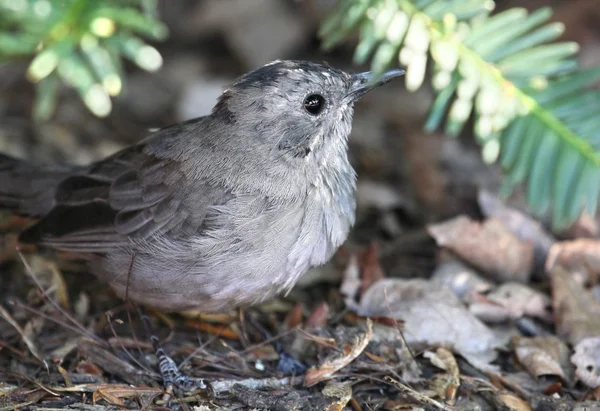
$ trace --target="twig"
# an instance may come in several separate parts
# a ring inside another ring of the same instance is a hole
[[[33,356],[45,366],[47,373],[49,369],[48,365],[40,349],[35,342],[31,340],[20,326],[12,317],[8,311],[2,306],[0,304],[0,315],[18,332]]]
[[[263,346],[267,345],[284,337],[300,329],[298,324],[298,326],[289,329],[277,335],[264,340],[262,342],[254,344],[239,352],[240,355],[242,355],[252,351]]]
[[[38,280],[36,276],[31,267],[26,260],[20,250],[20,248],[17,248],[17,253],[20,259],[24,265],[27,272],[33,280],[40,291],[48,302],[73,324],[79,332],[89,338],[96,340],[97,338],[92,334],[82,325],[74,318],[68,313],[58,304],[51,298]]]
[[[399,382],[388,376],[383,378],[388,381],[403,393],[407,395],[417,401],[437,408],[444,411],[454,411],[455,409],[439,402],[426,396]]]
[[[112,324],[112,317],[109,311],[105,313],[107,319],[107,323],[120,348],[122,349],[132,362],[133,362],[143,370],[149,373],[153,372],[147,367],[146,367],[131,354],[123,345],[114,328]],[[116,353],[111,344],[110,346],[111,350]],[[141,351],[138,347],[139,354],[142,355]],[[133,331],[133,327],[132,328]]]
[[[403,343],[417,368],[422,375],[423,372],[414,355],[414,354],[408,344],[402,331],[400,326],[397,321],[393,316],[387,293],[387,287],[384,287],[384,293],[386,306],[391,319],[399,334],[403,342]]]
[[[212,336],[204,343],[197,348],[190,354],[180,363],[178,368],[180,369],[196,355],[213,342],[222,334],[220,333],[232,325],[235,320],[232,319],[228,324],[222,326],[217,333]],[[218,358],[217,361],[220,362],[222,358]]]
[[[277,388],[296,385],[302,385],[304,379],[303,376],[298,376],[294,377],[274,378],[256,379],[252,378],[241,380],[226,380],[216,381],[211,384],[211,386],[215,394],[217,394],[230,391],[233,386],[239,384],[247,388],[257,390],[268,388]]]
[[[82,331],[79,327],[75,327],[71,325],[61,321],[42,312],[19,302],[15,301],[10,301],[9,303],[24,310],[28,312],[44,318],[72,331],[76,333],[82,333]],[[109,344],[103,340],[90,333],[86,331],[82,334],[86,337],[106,347],[109,347]]]

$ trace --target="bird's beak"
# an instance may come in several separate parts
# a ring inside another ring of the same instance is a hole
[[[393,69],[395,70],[390,70],[382,74],[381,76],[374,78],[372,72],[359,73],[351,75],[351,85],[348,91],[347,96],[353,103],[368,92],[378,87],[387,83],[396,78],[405,74],[405,71],[401,69]]]

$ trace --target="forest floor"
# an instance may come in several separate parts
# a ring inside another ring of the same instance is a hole
[[[350,237],[331,262],[308,273],[291,292],[258,306],[214,316],[195,312],[167,314],[150,311],[146,313],[165,351],[187,376],[198,379],[198,390],[165,392],[149,330],[137,308],[117,298],[105,284],[94,278],[74,255],[17,247],[16,236],[31,221],[0,213],[0,410],[112,409],[275,410],[600,410],[600,220],[584,214],[571,228],[552,233],[547,218],[536,218],[527,213],[522,192],[517,190],[509,199],[499,199],[500,169],[482,164],[480,149],[468,134],[452,140],[441,133],[425,134],[421,126],[433,97],[427,88],[410,95],[400,81],[369,94],[357,104],[349,154],[358,174],[358,222]],[[43,124],[32,125],[29,117],[35,91],[22,75],[27,65],[13,64],[0,68],[0,151],[44,162],[90,162],[144,137],[152,129],[208,113],[221,90],[240,74],[277,57],[324,61],[351,72],[365,69],[350,65],[353,43],[324,55],[313,35],[323,12],[316,1],[295,2],[263,1],[261,11],[247,9],[237,0],[226,12],[210,1],[160,2],[162,14],[172,34],[165,43],[156,44],[165,59],[164,67],[154,75],[130,68],[126,94],[116,100],[113,113],[103,121],[90,115],[75,94],[65,90],[55,117]],[[566,23],[566,38],[580,42],[582,63],[600,65],[600,14],[592,1],[510,1],[502,6],[554,6],[556,19]]]

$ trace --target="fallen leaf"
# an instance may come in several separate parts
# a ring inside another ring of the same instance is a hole
[[[305,323],[305,329],[308,331],[312,331],[323,327],[327,324],[327,320],[329,313],[329,307],[327,303],[323,302],[318,305],[308,317]]]
[[[250,349],[245,352],[245,361],[255,361],[259,360],[264,361],[273,361],[279,359],[279,355],[275,348],[272,344],[265,344],[267,345],[260,346]]]
[[[403,334],[408,344],[414,345],[423,344],[429,346],[445,346],[460,354],[475,366],[485,370],[495,368],[489,364],[496,356],[495,348],[500,348],[502,344],[491,330],[469,312],[451,291],[430,282],[420,279],[385,279],[376,283],[366,291],[359,304],[358,314],[362,316],[385,316],[404,321]]]
[[[500,322],[518,319],[524,316],[529,316],[539,318],[549,322],[551,321],[551,316],[549,310],[551,302],[550,298],[544,294],[520,283],[510,282],[501,285],[491,292],[486,295],[481,297],[470,305],[469,310],[480,319],[487,322]]]
[[[52,287],[54,290],[56,300],[60,305],[62,307],[69,311],[70,311],[70,304],[69,295],[66,283],[63,276],[61,272],[55,263],[51,262],[47,262],[47,268],[52,274]]]
[[[558,381],[552,383],[545,388],[542,392],[546,395],[550,396],[559,393],[563,390],[563,383]]]
[[[69,387],[73,386],[73,384],[71,379],[67,370],[62,367],[61,365],[57,365],[57,368],[59,372],[62,376],[64,380],[66,386]]]
[[[434,377],[434,384],[432,384],[438,388],[436,390],[437,394],[451,405],[453,405],[460,382],[460,371],[456,360],[451,351],[443,347],[439,347],[435,352],[428,351],[424,353],[424,357],[429,359],[433,365],[448,372],[445,374],[436,374]]]
[[[285,322],[286,328],[289,329],[296,327],[302,323],[303,315],[302,313],[303,309],[303,304],[299,302],[290,311],[287,316]]]
[[[547,336],[545,337],[535,337],[531,338],[517,337],[513,338],[513,344],[518,361],[524,366],[531,375],[537,378],[546,375],[559,376],[564,382],[570,382],[571,378],[570,376],[572,369],[569,359],[569,349],[561,340],[554,336]]]
[[[478,196],[478,202],[482,212],[488,218],[495,218],[499,220],[514,234],[521,240],[533,244],[535,252],[535,262],[537,267],[542,267],[546,259],[551,246],[554,244],[555,240],[544,228],[540,223],[526,214],[518,210],[505,205],[500,199],[488,191],[484,190],[480,190]]]
[[[559,237],[566,239],[589,238],[597,237],[600,233],[600,222],[595,215],[592,215],[584,211],[572,225],[563,230],[558,233]]]
[[[304,332],[310,333],[325,326],[326,325],[329,312],[329,308],[327,303],[323,302],[316,307],[306,320],[303,328]],[[290,349],[292,355],[299,358],[305,356],[309,351],[314,342],[304,337],[302,333],[296,333]]]
[[[83,362],[78,363],[75,369],[78,373],[88,374],[100,376],[104,373],[103,372],[99,367],[92,363],[85,361],[81,361]]]
[[[492,288],[492,284],[488,281],[480,277],[478,273],[461,262],[457,260],[451,260],[442,263],[437,267],[432,275],[431,280],[443,287],[447,287],[451,289],[457,297],[466,302],[470,300],[473,295],[485,293]]]
[[[185,324],[187,327],[194,328],[198,330],[206,332],[210,334],[219,336],[221,338],[226,338],[232,340],[239,340],[239,335],[234,328],[233,325],[225,326],[227,325],[217,325],[202,321],[198,320],[185,320]]]
[[[492,276],[500,282],[511,281],[528,282],[531,273],[533,262],[533,246],[529,243],[523,242],[512,233],[498,220],[493,218],[480,223],[472,220],[465,216],[460,216],[445,222],[428,226],[427,230],[436,241],[439,246],[448,248],[475,267]]]
[[[600,336],[600,303],[595,300],[592,295],[573,279],[571,275],[560,266],[555,266],[550,273],[552,292],[552,301],[555,323],[558,336],[567,338],[570,344],[575,345],[585,338]]]
[[[371,353],[367,351],[365,351],[364,354],[370,359],[375,362],[383,364],[387,361],[383,358],[377,355]]]
[[[116,405],[124,408],[126,407],[125,403],[119,398],[115,396],[110,392],[102,390],[97,390],[99,391],[94,392],[92,396],[92,401],[95,405],[98,401],[103,400],[107,402],[112,405]]]
[[[600,401],[600,387],[599,387],[592,390],[585,394],[583,399],[586,400],[596,401]]]
[[[584,281],[591,279],[596,279],[600,274],[600,240],[583,238],[577,240],[557,242],[550,249],[546,263],[546,271],[550,271],[555,265],[560,265],[570,272],[580,272]]]
[[[571,357],[571,361],[576,367],[575,373],[578,379],[591,388],[596,388],[600,387],[600,337],[596,337],[586,338],[580,341],[574,348],[574,353]]]
[[[361,253],[360,264],[360,281],[361,279],[360,294],[364,293],[372,284],[384,278],[385,276],[383,270],[379,263],[377,243],[371,243],[368,248]]]
[[[367,327],[366,332],[356,336],[353,342],[347,346],[347,348],[343,354],[334,356],[327,359],[318,366],[309,368],[305,376],[304,385],[308,387],[312,386],[318,383],[332,378],[335,373],[349,364],[363,352],[371,339],[373,333],[371,320],[367,319],[366,323]]]

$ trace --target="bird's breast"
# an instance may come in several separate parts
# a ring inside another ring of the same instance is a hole
[[[342,176],[331,173],[325,173],[314,180],[303,206],[303,215],[302,222],[298,230],[297,240],[292,248],[288,265],[292,267],[288,271],[306,271],[308,268],[326,263],[333,255],[337,249],[346,239],[355,219],[355,182],[353,174]]]

